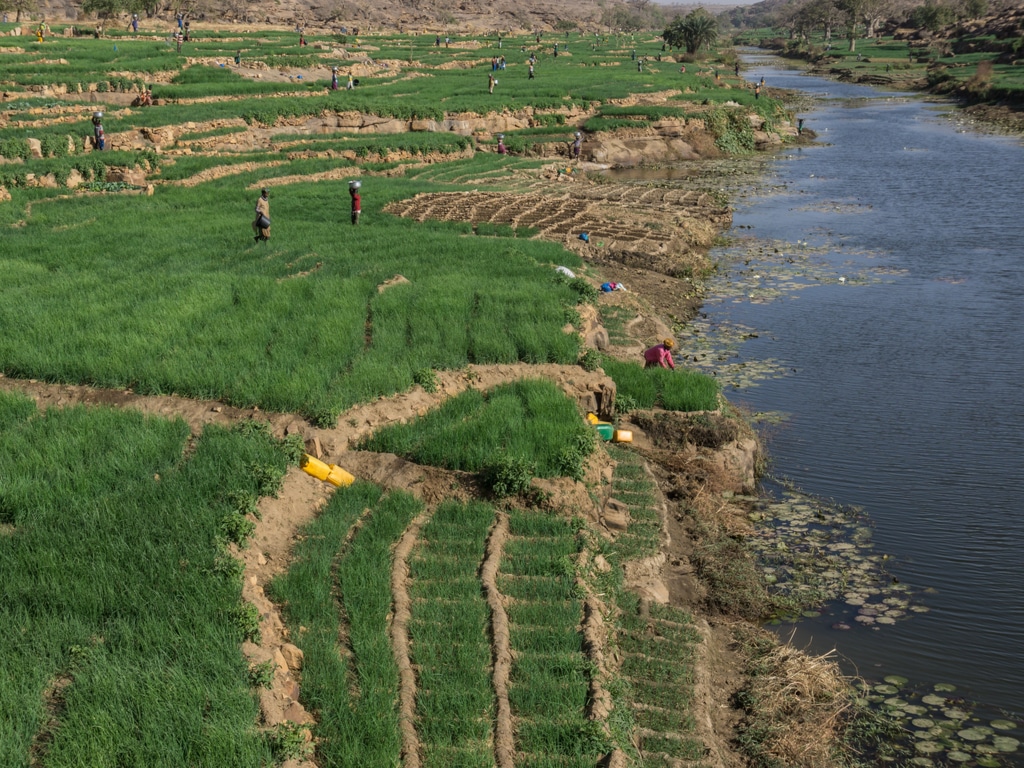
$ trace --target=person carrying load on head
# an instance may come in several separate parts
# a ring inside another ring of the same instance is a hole
[[[270,234],[270,219],[269,196],[268,189],[263,188],[255,206],[256,217],[252,224],[253,231],[257,233],[254,238],[256,242],[269,240]]]
[[[332,68],[332,74],[331,81],[330,90],[339,90],[338,69],[336,66]]]
[[[581,152],[582,140],[582,136],[581,132],[577,131],[574,138],[571,148],[572,158],[579,162]]]
[[[94,126],[94,148],[101,151],[105,149],[105,136],[102,122],[103,112],[95,112],[92,119],[92,122]]]
[[[670,338],[666,338],[662,343],[649,348],[644,352],[645,368],[660,367],[674,369],[674,363],[671,351],[674,345],[674,341]]]

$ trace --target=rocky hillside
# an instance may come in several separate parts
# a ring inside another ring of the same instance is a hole
[[[944,43],[951,53],[960,54],[986,52],[1003,54],[999,59],[1000,63],[1011,63],[1024,57],[1020,42],[1024,37],[1024,6],[1007,7],[984,18],[963,21],[943,28],[934,32],[924,29],[911,30],[899,29],[894,34],[894,39],[922,40],[932,44]]]
[[[192,7],[191,17],[199,21],[214,22],[262,23],[292,27],[297,24],[311,28],[378,30],[383,28],[411,33],[440,33],[450,32],[493,33],[500,31],[553,31],[561,20],[567,20],[586,30],[598,28],[604,5],[596,0],[575,0],[570,7],[555,0],[522,0],[515,2],[483,3],[464,0],[377,0],[372,3],[362,3],[351,0],[278,0],[272,4],[249,2],[245,0],[195,0],[181,5]],[[67,20],[88,21],[95,19],[95,14],[84,14],[80,0],[38,0],[39,12],[49,20],[60,22]],[[172,25],[177,5],[169,5],[150,18],[143,17],[143,24],[162,20]]]

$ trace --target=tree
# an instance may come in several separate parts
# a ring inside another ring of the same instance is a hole
[[[840,23],[841,13],[834,0],[812,0],[804,7],[814,27],[822,29],[826,42],[831,41],[834,28]]]
[[[673,48],[685,48],[687,53],[695,54],[702,48],[710,48],[718,39],[717,20],[711,16],[701,7],[680,18],[678,18],[667,27],[662,35],[666,43]]]
[[[36,0],[0,0],[0,11],[10,11],[12,10],[16,12],[15,22],[20,23],[23,14],[29,14],[37,10],[37,4]]]

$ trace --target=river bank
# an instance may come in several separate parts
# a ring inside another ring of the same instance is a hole
[[[887,676],[911,681],[890,696],[919,707],[950,685],[979,725],[1020,723],[1020,701],[1013,642],[1008,642],[1007,616],[1020,616],[1012,584],[1016,560],[1013,548],[973,510],[999,509],[996,528],[1017,523],[1013,508],[1002,500],[1018,471],[1004,460],[1020,449],[1014,424],[991,423],[982,404],[994,395],[1019,404],[1014,382],[1023,360],[1012,342],[1015,306],[1007,301],[1019,294],[1012,218],[1001,208],[957,194],[963,183],[998,188],[1019,173],[1020,153],[1017,141],[961,129],[921,101],[809,76],[765,56],[747,57],[748,75],[819,98],[806,120],[827,143],[783,150],[771,165],[768,188],[742,196],[734,216],[735,243],[715,252],[723,267],[709,288],[701,320],[701,336],[718,334],[720,344],[701,337],[682,352],[707,356],[707,369],[730,381],[728,397],[765,416],[765,433],[772,464],[768,486],[779,499],[797,489],[814,515],[791,524],[812,527],[817,512],[846,508],[883,556],[892,581],[910,588],[911,601],[897,617],[865,604],[863,595],[845,594],[818,616],[785,621],[778,631],[815,653],[838,647],[845,669],[887,687]],[[1012,752],[963,758],[969,763],[1017,765],[1020,756]],[[972,374],[955,386],[949,366]],[[765,519],[775,525],[791,523],[770,509]],[[908,722],[913,738],[929,740]],[[1006,745],[1020,739],[1019,724]]]
[[[760,40],[759,47],[789,62],[796,64],[808,74],[841,82],[870,86],[892,91],[910,91],[925,94],[941,103],[956,107],[957,119],[985,131],[1018,135],[1024,134],[1024,102],[1009,99],[1001,93],[987,100],[984,93],[948,76],[944,65],[911,65],[887,66],[883,69],[871,61],[872,53],[869,48],[863,62],[815,51],[793,50],[784,40]]]

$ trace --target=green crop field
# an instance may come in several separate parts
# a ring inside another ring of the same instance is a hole
[[[269,747],[255,728],[257,714],[239,644],[253,635],[250,612],[242,605],[240,577],[225,547],[239,532],[238,498],[274,493],[275,485],[260,487],[255,477],[280,477],[284,470],[283,454],[259,431],[207,429],[186,460],[182,457],[189,431],[183,422],[146,418],[134,412],[80,408],[40,413],[23,397],[0,393],[0,652],[0,765],[25,766],[30,755],[46,766],[148,765],[175,768],[190,764],[263,767],[271,757]]]
[[[544,492],[529,493],[532,477],[584,479],[600,443],[575,402],[552,383],[515,372],[504,384],[451,397],[406,423],[374,431],[354,450],[392,451],[418,464],[482,475],[488,501],[429,499],[362,481],[336,491],[295,536],[293,551],[265,587],[303,655],[298,699],[313,718],[311,742],[261,719],[261,694],[274,670],[249,664],[242,644],[260,642],[266,616],[241,597],[264,505],[288,480],[302,434],[278,441],[263,424],[219,412],[232,405],[332,431],[350,408],[432,384],[444,370],[471,377],[471,365],[561,364],[566,378],[601,363],[630,408],[716,409],[720,392],[714,380],[684,371],[649,370],[583,352],[581,303],[600,303],[591,266],[533,221],[419,221],[388,213],[388,206],[424,193],[479,191],[565,198],[567,189],[543,175],[576,131],[647,130],[660,120],[704,120],[721,149],[750,149],[749,111],[781,119],[781,105],[754,95],[714,57],[683,72],[655,38],[571,36],[555,58],[550,39],[455,40],[456,48],[435,47],[433,37],[311,35],[302,49],[292,33],[203,30],[177,54],[168,30],[147,19],[138,35],[111,28],[101,37],[5,37],[0,65],[0,232],[0,374],[12,388],[91,385],[103,400],[175,394],[237,426],[213,426],[105,407],[38,407],[23,395],[0,395],[0,766],[53,768],[270,766],[310,750],[319,766],[397,766],[413,740],[422,766],[493,766],[503,754],[518,767],[594,766],[619,749],[633,765],[698,755],[688,714],[693,637],[684,614],[654,615],[624,589],[623,563],[655,553],[662,539],[656,491],[636,454],[620,448],[611,487],[586,486],[594,498],[608,490],[631,508],[630,526],[615,541],[599,537],[583,517],[539,510]],[[609,608],[603,639],[624,661],[603,667],[586,631],[597,593]],[[504,134],[513,157],[495,153],[496,129],[450,130],[459,119],[495,119],[516,117]],[[255,243],[251,224],[260,187],[270,189],[271,239]],[[434,130],[361,131],[349,119],[356,113],[370,121],[435,121]],[[329,66],[360,67],[355,90],[328,91]],[[362,180],[362,221],[350,225],[348,181]],[[103,110],[108,149],[88,152],[96,110]],[[491,56],[508,57],[493,94],[486,92]],[[611,717],[596,710],[592,696],[604,685],[614,706]],[[128,106],[149,85],[157,105]],[[635,93],[659,104],[615,106]],[[501,662],[497,659],[498,625],[507,627]],[[591,564],[599,553],[612,565],[598,575]],[[528,54],[537,54],[536,80],[527,78]],[[582,275],[567,281],[553,269],[560,264]],[[648,63],[639,73],[629,54],[633,47]],[[410,609],[395,627],[403,589]],[[396,587],[392,567],[408,572]]]

